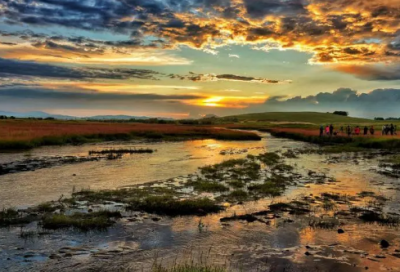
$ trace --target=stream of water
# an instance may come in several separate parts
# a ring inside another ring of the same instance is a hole
[[[335,271],[339,272],[356,271],[400,271],[400,259],[394,255],[400,248],[400,233],[398,227],[349,222],[344,225],[345,233],[339,234],[336,229],[310,228],[309,223],[300,218],[291,221],[275,220],[268,226],[260,223],[236,222],[221,224],[220,217],[263,210],[273,201],[288,201],[303,196],[315,196],[325,192],[355,195],[362,191],[371,191],[389,198],[384,207],[386,212],[399,213],[400,205],[400,182],[396,179],[381,175],[374,170],[378,164],[377,158],[343,157],[336,155],[304,154],[295,159],[287,159],[287,163],[304,172],[315,171],[333,177],[337,182],[325,184],[308,184],[289,188],[284,196],[274,200],[268,199],[232,206],[220,213],[199,218],[195,216],[172,218],[163,218],[159,223],[147,217],[135,222],[123,220],[105,233],[80,233],[72,231],[57,231],[32,239],[20,239],[20,228],[0,229],[0,271],[25,271],[29,270],[60,271],[97,271],[101,268],[107,271],[116,271],[122,268],[128,271],[149,271],[154,263],[160,260],[168,264],[184,259],[210,263],[245,271]],[[81,188],[110,189],[172,178],[178,179],[195,172],[201,166],[214,164],[228,159],[245,157],[248,153],[254,155],[270,151],[282,151],[290,149],[317,148],[305,143],[275,138],[266,133],[261,141],[251,142],[219,141],[213,140],[158,143],[106,143],[79,146],[45,147],[24,153],[12,154],[0,154],[0,163],[52,156],[86,156],[90,150],[100,150],[108,148],[149,148],[158,150],[152,154],[134,154],[118,160],[104,160],[64,165],[33,171],[28,171],[0,176],[0,207],[25,207],[60,198],[61,194],[67,196],[73,191]],[[383,239],[390,241],[391,247],[387,250],[380,249],[379,242]],[[64,254],[62,259],[48,259],[55,254]],[[38,227],[33,222],[26,230],[34,230]],[[337,160],[332,162],[335,155]]]

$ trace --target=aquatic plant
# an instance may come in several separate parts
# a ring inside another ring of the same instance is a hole
[[[216,200],[221,201],[236,202],[240,202],[244,201],[249,200],[250,196],[246,191],[239,189],[240,190],[235,190],[230,192],[229,194],[225,194],[218,197]]]
[[[181,265],[176,265],[170,268],[166,268],[161,265],[154,265],[152,269],[152,272],[225,272],[229,271],[224,268],[215,266],[211,266],[196,264],[179,264]]]
[[[111,226],[115,223],[111,218],[121,218],[122,216],[120,212],[113,212],[104,210],[96,212],[88,213],[75,213],[71,215],[59,214],[54,214],[46,216],[41,220],[40,224],[43,228],[48,229],[75,228],[82,231],[97,230],[104,230]]]
[[[128,149],[124,148],[120,148],[118,149],[113,149],[95,150],[90,150],[89,153],[90,157],[92,155],[97,155],[116,154],[141,154],[150,153],[150,154],[155,152],[153,149],[145,148],[134,149],[130,148]]]
[[[204,180],[199,180],[197,181],[188,182],[186,185],[192,186],[195,191],[204,192],[222,192],[227,191],[230,189],[224,185],[217,182],[210,181]]]
[[[189,215],[205,215],[211,213],[215,213],[224,209],[221,206],[216,204],[214,201],[207,198],[190,199],[186,199],[182,200],[176,199],[170,196],[150,196],[143,199],[137,200],[132,200],[127,208],[127,209],[131,210],[135,210],[162,215],[172,216]]]

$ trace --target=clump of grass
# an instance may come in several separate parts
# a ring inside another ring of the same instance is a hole
[[[74,200],[83,201],[87,201],[93,203],[102,203],[105,201],[111,201],[125,203],[129,202],[133,199],[142,198],[150,196],[156,196],[160,195],[174,196],[179,194],[177,192],[169,188],[163,187],[159,187],[147,186],[143,188],[126,188],[115,190],[99,190],[101,191],[83,190],[79,191],[72,194]],[[64,201],[69,201],[68,199]]]
[[[89,151],[89,155],[97,155],[116,154],[134,154],[153,153],[154,151],[154,150],[147,148],[132,149],[130,148],[128,149],[123,148],[119,149],[113,149],[97,150],[93,150]]]
[[[12,208],[8,208],[1,211],[0,212],[0,227],[5,227],[13,225],[23,225],[29,223],[33,220],[30,216],[23,216],[16,210]]]
[[[375,211],[367,210],[363,210],[359,216],[359,218],[365,222],[373,223],[377,223],[383,225],[397,225],[400,223],[400,219],[397,217],[389,216]]]
[[[279,203],[274,203],[270,205],[269,204],[269,209],[272,211],[289,211],[294,207],[291,204],[283,202],[277,202]]]
[[[322,193],[321,196],[325,202],[325,200],[332,200],[337,202],[338,201],[348,202],[349,201],[349,197],[346,195],[331,193]]]
[[[277,212],[289,212],[289,214],[295,214],[297,215],[306,214],[310,212],[309,205],[306,203],[297,201],[293,201],[289,203],[282,202],[274,203],[270,205],[269,206],[270,211]]]
[[[329,211],[333,210],[336,206],[336,204],[330,200],[329,199],[325,199],[323,202],[322,206],[325,211]]]
[[[241,220],[246,221],[250,223],[257,221],[262,221],[257,218],[257,217],[252,214],[246,214],[242,215],[235,215],[230,217],[226,217],[220,218],[220,222],[225,222]]]
[[[227,184],[232,187],[235,188],[242,188],[246,185],[245,184],[243,181],[239,180],[230,180],[232,181],[228,181]]]
[[[289,172],[293,170],[294,168],[293,166],[284,164],[279,164],[275,165],[272,169],[272,170],[282,172]]]
[[[36,211],[40,212],[41,213],[51,213],[55,211],[60,208],[60,206],[52,204],[53,203],[47,202],[45,203],[40,204],[36,207]]]
[[[256,156],[256,158],[265,164],[269,166],[271,166],[279,163],[281,160],[280,156],[276,153],[272,152],[269,152]]]
[[[174,267],[170,268],[166,268],[160,265],[156,265],[152,268],[152,272],[225,272],[229,271],[225,269],[225,268],[213,266],[208,266],[193,264],[185,264],[181,265],[175,265]]]
[[[357,194],[357,195],[362,198],[369,197],[374,197],[375,195],[375,193],[370,191],[363,191]]]
[[[230,175],[231,178],[242,179],[246,177],[251,180],[258,179],[260,174],[259,172],[261,168],[259,164],[251,160],[243,159],[231,159],[233,160],[228,160],[218,164],[213,165],[200,168],[201,173],[208,179],[212,179],[214,180],[218,179],[220,180],[224,178],[225,173]]]
[[[239,189],[240,190],[235,190],[226,195],[223,195],[217,198],[217,200],[221,201],[236,202],[241,202],[247,200],[250,196],[246,191]]]
[[[198,180],[200,181],[196,181],[187,183],[187,185],[191,186],[193,187],[195,191],[204,192],[222,192],[227,191],[230,189],[224,185],[217,182],[208,181],[202,180]]]
[[[212,200],[207,198],[193,199],[177,200],[170,196],[150,196],[140,200],[133,200],[130,204],[128,208],[130,210],[137,210],[155,214],[171,216],[190,215],[203,215],[211,213],[215,213],[221,211],[222,207],[218,205]]]
[[[324,219],[320,219],[310,220],[309,222],[309,226],[312,228],[328,229],[332,229],[338,226],[339,225],[339,221],[337,219],[333,218],[326,218]]]
[[[277,184],[268,181],[262,184],[258,184],[250,185],[248,188],[248,190],[258,195],[265,196],[270,196],[274,197],[279,196],[283,193],[283,189],[281,186],[277,186]]]
[[[42,227],[46,229],[53,229],[74,228],[82,231],[99,230],[104,230],[111,226],[116,222],[111,219],[114,218],[120,218],[122,217],[120,212],[114,212],[103,210],[105,211],[100,211],[86,214],[80,213],[76,213],[72,215],[58,214],[49,215],[44,217],[41,222]]]
[[[290,149],[288,150],[282,154],[283,156],[287,158],[294,159],[298,158],[298,157],[294,151]]]
[[[288,178],[284,177],[283,176],[274,174],[269,178],[262,184],[255,184],[248,186],[248,190],[258,195],[263,196],[273,196],[273,197],[281,195],[285,189],[288,182],[289,182]]]

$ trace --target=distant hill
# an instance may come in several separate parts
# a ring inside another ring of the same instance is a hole
[[[330,113],[308,112],[264,112],[266,113],[261,113],[247,114],[231,116],[224,117],[222,118],[231,119],[235,118],[239,121],[254,121],[277,122],[289,122],[312,123],[318,124],[337,123],[351,123],[370,122],[373,120],[368,119],[349,117],[337,115]]]
[[[19,118],[30,118],[28,117],[35,118],[53,118],[63,120],[75,120],[80,118],[78,117],[76,117],[64,115],[51,114],[44,112],[40,111],[24,112],[10,112],[0,111],[0,116],[5,116],[9,117],[13,116]]]
[[[96,115],[98,116],[94,116],[82,118],[82,119],[93,120],[128,120],[132,119],[141,120],[145,120],[150,119],[150,117],[142,116],[138,116],[120,115]]]
[[[54,118],[60,120],[128,120],[132,119],[139,120],[147,120],[155,117],[140,116],[118,115],[102,115],[86,117],[78,117],[65,115],[51,114],[44,112],[40,111],[24,112],[12,112],[0,111],[0,116],[5,116],[9,117],[13,116],[19,118]],[[164,120],[174,120],[171,118],[157,118]]]

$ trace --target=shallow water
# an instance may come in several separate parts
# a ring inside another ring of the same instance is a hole
[[[61,195],[68,196],[74,188],[77,190],[90,188],[94,190],[105,189],[114,189],[120,187],[167,179],[193,173],[201,166],[218,163],[231,158],[243,157],[249,154],[257,154],[267,151],[279,150],[284,142],[273,140],[265,135],[262,141],[239,142],[235,141],[202,140],[181,142],[144,143],[104,143],[92,145],[51,147],[42,147],[25,153],[9,154],[0,154],[0,163],[22,160],[26,158],[40,158],[52,156],[87,156],[90,150],[100,150],[112,148],[150,148],[158,151],[152,154],[133,154],[120,160],[106,160],[58,166],[55,167],[0,176],[0,207],[20,207],[32,205],[51,200],[57,200]],[[248,152],[241,154],[231,154],[221,155],[220,151],[233,149],[238,151],[247,148]],[[296,146],[304,146],[304,143],[287,143]]]
[[[232,206],[222,213],[200,217],[163,218],[157,223],[145,217],[133,223],[123,220],[107,232],[83,234],[71,231],[59,231],[26,240],[18,238],[21,232],[20,228],[0,229],[0,270],[9,271],[43,270],[48,271],[74,271],[100,270],[115,271],[121,268],[137,271],[149,271],[154,263],[172,264],[181,260],[223,265],[231,270],[254,271],[366,271],[400,271],[400,259],[391,255],[395,249],[400,250],[400,232],[398,227],[343,221],[344,234],[338,234],[336,229],[326,229],[310,228],[307,220],[299,216],[292,216],[293,222],[287,222],[282,219],[271,220],[271,225],[238,221],[220,224],[221,217],[265,210],[272,201],[288,201],[302,196],[319,195],[324,192],[345,194],[353,196],[362,191],[371,191],[389,198],[384,208],[386,212],[400,213],[400,185],[399,180],[381,175],[371,170],[377,167],[377,160],[358,157],[341,159],[334,163],[327,159],[333,156],[312,154],[295,159],[287,159],[287,163],[293,165],[301,172],[315,171],[335,178],[338,182],[319,184],[309,183],[289,188],[283,197],[268,199]],[[92,162],[62,166],[35,171],[0,176],[0,205],[26,206],[57,198],[62,194],[67,195],[74,188],[109,189],[176,177],[193,173],[201,166],[217,163],[227,159],[271,151],[312,147],[304,143],[275,138],[263,133],[264,139],[258,142],[224,142],[212,140],[170,143],[107,143],[75,147],[43,148],[32,151],[30,156],[38,157],[60,155],[85,155],[90,150],[122,146],[157,148],[157,153],[127,156],[120,160]],[[248,149],[248,153],[221,156],[220,151],[233,148],[237,150]],[[5,154],[0,157],[2,161],[22,159],[26,154]],[[383,239],[390,241],[391,247],[387,250],[379,248],[379,242]],[[48,260],[50,254],[60,254],[64,256],[61,260]],[[34,224],[23,231],[38,229]],[[312,256],[305,256],[306,251]]]

